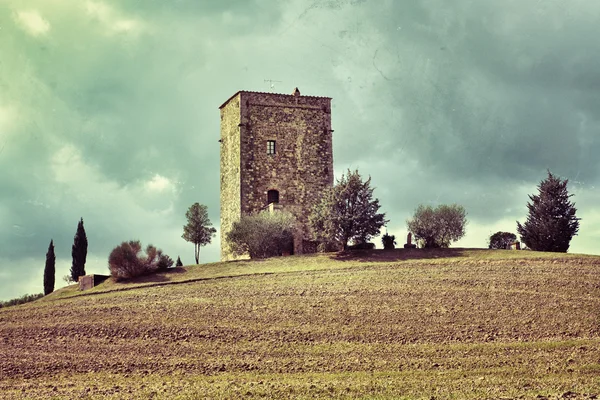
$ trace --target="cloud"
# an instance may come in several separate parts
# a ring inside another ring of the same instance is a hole
[[[169,179],[158,174],[155,174],[151,179],[147,181],[144,185],[147,190],[151,192],[164,192],[168,190],[173,190],[174,186]]]
[[[4,106],[0,103],[0,155],[3,153],[9,141],[9,137],[12,136],[13,130],[16,123],[17,114],[15,108],[8,106]]]
[[[335,176],[357,166],[363,176],[371,175],[375,192],[390,220],[388,230],[405,240],[405,221],[419,204],[462,203],[470,220],[464,245],[486,246],[486,235],[495,230],[514,231],[514,221],[525,219],[527,195],[534,193],[547,168],[570,181],[582,220],[581,232],[572,242],[572,251],[597,252],[600,175],[600,71],[600,42],[590,39],[600,36],[600,3],[574,0],[567,6],[558,1],[485,2],[430,0],[372,2],[292,0],[175,1],[91,0],[73,4],[63,0],[29,0],[25,11],[20,0],[3,0],[13,12],[0,13],[2,59],[0,70],[0,253],[4,265],[18,264],[35,284],[42,281],[39,273],[50,238],[56,240],[57,256],[68,260],[77,222],[83,216],[90,245],[90,269],[106,272],[107,253],[122,241],[136,239],[162,247],[168,255],[190,263],[193,246],[180,238],[187,208],[195,202],[207,205],[212,224],[219,226],[219,112],[217,107],[237,90],[271,91],[266,79],[278,80],[273,90],[289,94],[296,85],[304,95],[331,96]],[[218,260],[218,237],[202,251],[201,261]],[[26,28],[28,20],[37,20],[37,38]]]
[[[0,258],[0,266],[5,267],[0,270],[0,280],[12,283],[9,285],[3,286],[0,300],[7,300],[17,298],[27,294],[32,294],[43,293],[44,289],[43,282],[43,277],[45,265],[45,253],[48,247],[49,241],[47,242],[43,258],[31,257],[27,257],[16,260],[11,260],[4,258]],[[70,274],[71,262],[71,258],[57,257],[55,261],[55,291],[67,285],[63,277]],[[106,270],[96,270],[90,271],[86,270],[86,272],[106,274]]]
[[[50,28],[50,24],[38,11],[34,10],[28,11],[20,11],[15,14],[15,19],[19,26],[26,32],[32,36],[36,37],[45,35],[49,32]]]
[[[122,185],[104,176],[97,166],[91,165],[83,159],[81,151],[71,144],[66,144],[52,157],[51,166],[55,183],[61,185],[63,195],[81,205],[86,204],[84,209],[97,215],[101,212],[113,214],[118,213],[118,209],[125,210],[129,218],[155,219],[148,214],[158,212],[167,216],[173,212],[173,203],[177,198],[178,194],[170,179],[157,174],[148,179],[130,184]]]
[[[143,29],[143,24],[140,20],[133,18],[128,18],[121,14],[114,8],[104,2],[98,1],[87,1],[85,4],[87,13],[92,19],[101,23],[107,30],[106,32],[110,35],[115,34],[139,34]]]
[[[8,106],[4,106],[0,103],[0,133],[7,132],[11,127],[15,120],[16,116],[16,111],[12,107]]]

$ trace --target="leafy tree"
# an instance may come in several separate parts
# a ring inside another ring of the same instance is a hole
[[[257,214],[242,216],[240,220],[234,223],[231,230],[227,233],[226,237],[231,249],[234,254],[239,256],[248,254],[252,258],[265,258],[282,255],[285,252],[292,252],[293,248],[293,234],[295,227],[295,218],[289,213],[280,211],[271,213],[265,210]]]
[[[435,208],[421,204],[418,206],[412,219],[407,221],[408,230],[414,234],[416,240],[422,242],[424,248],[445,248],[449,247],[451,243],[458,240],[464,236],[467,222],[465,208],[457,204],[447,205],[440,205]]]
[[[74,282],[78,282],[78,277],[86,275],[85,267],[87,252],[88,243],[83,223],[83,219],[81,218],[78,224],[76,233],[74,239],[74,243],[72,247],[72,256],[71,277]]]
[[[561,252],[567,252],[572,238],[578,231],[580,218],[575,217],[576,209],[573,203],[568,200],[573,195],[568,193],[567,186],[569,180],[562,180],[548,171],[548,177],[538,185],[539,195],[529,195],[530,201],[527,205],[529,212],[526,222],[522,225],[517,220],[517,230],[522,240],[530,249],[538,251]]]
[[[489,237],[489,249],[505,249],[516,241],[516,235],[512,233],[499,231]]]
[[[207,207],[198,203],[194,203],[186,212],[186,216],[188,223],[183,227],[184,231],[182,238],[189,242],[194,243],[195,249],[195,256],[196,264],[199,264],[199,257],[200,247],[210,243],[212,238],[215,234],[216,231],[208,217]]]
[[[55,281],[55,254],[54,249],[53,240],[51,240],[48,250],[46,254],[46,260],[44,272],[44,295],[48,295],[54,291]]]
[[[175,266],[178,267],[179,267],[183,266],[182,262],[179,256],[178,256]]]
[[[131,241],[127,242],[123,242],[111,251],[108,262],[111,275],[117,281],[150,274],[156,272],[165,270],[173,265],[173,260],[168,256],[161,252],[163,251],[151,245],[146,246],[145,254],[142,250],[142,246],[140,241]]]
[[[373,199],[373,190],[370,186],[371,179],[370,176],[364,183],[357,169],[352,173],[349,169],[346,175],[342,175],[333,188],[324,195],[320,202],[316,204],[309,217],[309,224],[313,234],[313,238],[322,242],[337,243],[343,246],[344,250],[348,248],[348,244],[351,240],[355,243],[367,243],[371,237],[378,236],[381,228],[387,221],[384,213],[377,213],[380,207],[378,199]]]

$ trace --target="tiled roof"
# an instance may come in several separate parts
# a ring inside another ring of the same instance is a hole
[[[265,94],[270,95],[272,95],[294,96],[294,94],[275,93],[271,92],[264,92],[252,91],[240,90],[234,94],[223,103],[219,108],[219,109],[223,108],[226,104],[236,96],[241,93]],[[301,97],[316,98],[327,99],[331,99],[330,97],[322,96],[311,96],[301,95]]]

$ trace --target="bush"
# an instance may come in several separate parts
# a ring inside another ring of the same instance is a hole
[[[252,258],[266,258],[274,256],[279,256],[286,252],[293,253],[293,235],[295,224],[295,219],[290,213],[284,212],[276,212],[272,213],[264,211],[254,215],[244,216],[238,221],[234,223],[231,231],[227,233],[227,240],[233,253],[239,256],[248,254]]]
[[[516,241],[516,235],[512,233],[499,231],[489,237],[489,249],[506,249],[512,244]]]
[[[375,244],[370,242],[362,242],[360,243],[359,243],[347,246],[347,249],[350,250],[371,250],[375,249]]]
[[[382,240],[383,248],[386,250],[393,250],[395,247],[396,243],[395,239],[395,235],[390,235],[387,233],[382,236]]]
[[[317,245],[317,252],[322,253],[333,252],[337,252],[343,250],[343,248],[339,243],[334,240],[323,240],[321,241],[316,241]]]
[[[113,249],[109,256],[109,269],[112,277],[117,281],[149,274],[160,271],[164,271],[173,265],[173,260],[168,256],[162,253],[162,250],[158,249],[151,245],[147,246],[145,253],[141,252],[142,246],[140,241],[125,242]]]

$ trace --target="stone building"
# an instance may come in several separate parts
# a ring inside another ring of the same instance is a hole
[[[302,96],[297,87],[291,95],[243,91],[237,92],[220,106],[221,124],[220,179],[221,227],[221,260],[233,259],[224,236],[242,215],[254,214],[266,209],[281,209],[289,211],[296,217],[298,224],[294,242],[294,253],[300,254],[314,251],[314,244],[308,242],[307,218],[313,205],[320,200],[322,193],[333,184],[332,130],[331,125],[331,97]]]

